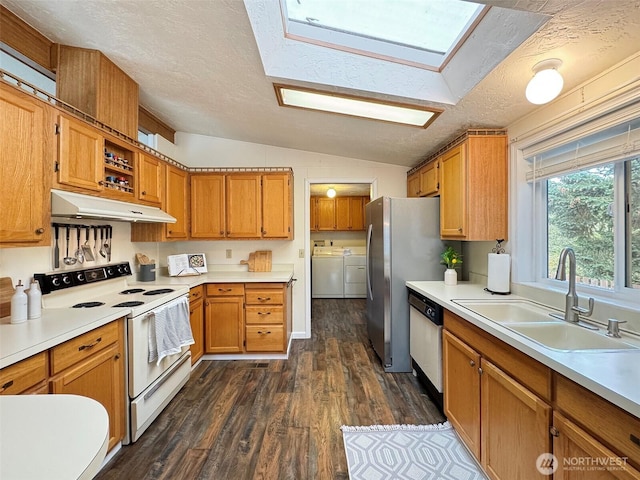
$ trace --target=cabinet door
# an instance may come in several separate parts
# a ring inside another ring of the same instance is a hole
[[[467,206],[466,189],[466,162],[465,153],[462,145],[461,145],[444,154],[441,160],[440,211],[441,236],[463,238],[466,234],[466,210]]]
[[[350,220],[350,197],[337,197],[334,199],[335,203],[335,229],[341,231],[345,231],[350,230],[351,223]]]
[[[434,160],[423,167],[420,171],[420,196],[433,196],[438,194],[439,190],[439,160]]]
[[[226,179],[226,220],[227,230],[226,235],[230,238],[261,238],[261,215],[262,209],[261,202],[260,185],[261,175],[257,174],[227,174]]]
[[[53,394],[74,394],[89,397],[101,403],[107,411],[109,416],[109,441],[108,450],[114,447],[124,436],[124,362],[119,343],[116,343],[59,374],[51,380]]]
[[[58,179],[59,183],[88,190],[97,191],[102,191],[102,179],[104,171],[104,140],[99,131],[80,121],[61,115],[58,118],[59,131],[58,146],[58,156],[59,162]]]
[[[226,229],[225,222],[225,176],[222,174],[209,174],[199,175],[191,175],[191,237],[197,239],[211,239],[224,238]]]
[[[244,340],[243,334],[244,326],[244,297],[230,296],[228,297],[210,297],[206,299],[205,314],[206,318],[205,327],[205,335],[206,339],[205,350],[206,353],[242,353]]]
[[[0,193],[0,203],[3,212],[0,216],[0,243],[21,243],[46,244],[49,239],[48,217],[49,193],[45,175],[46,145],[51,143],[46,141],[47,131],[45,122],[48,112],[42,103],[19,92],[13,92],[10,87],[2,85],[0,91],[0,149],[0,182],[2,186]]]
[[[557,469],[553,476],[554,480],[635,480],[640,479],[640,472],[629,465],[620,456],[610,450],[588,433],[560,414],[554,411],[553,416],[553,423],[557,433],[553,439],[553,453],[557,459],[558,463]],[[609,470],[604,470],[589,468],[597,465],[596,460],[613,461]],[[621,461],[622,466],[614,462]],[[589,464],[586,460],[594,462]],[[576,463],[582,461],[582,465]]]
[[[412,175],[407,178],[407,198],[415,198],[420,196],[420,178],[419,171],[412,174]]]
[[[365,211],[364,207],[366,202],[366,197],[350,197],[350,230],[355,231],[365,231]]]
[[[551,421],[551,407],[531,392],[491,363],[482,358],[481,392],[481,429],[482,433],[481,450],[481,463],[487,474],[494,480],[529,479],[548,479],[546,475],[541,474],[536,467],[536,459],[543,453],[551,452],[551,444],[549,432]]]
[[[188,237],[187,230],[188,221],[187,217],[188,207],[187,203],[188,193],[188,173],[185,171],[170,165],[166,165],[166,175],[165,208],[168,213],[177,219],[177,222],[172,224],[166,224],[166,237],[171,240],[176,238],[185,239]]]
[[[150,156],[143,153],[138,153],[138,163],[136,171],[137,185],[136,191],[138,199],[146,203],[150,203],[159,206],[162,201],[162,188],[164,177],[163,178],[164,169],[162,164],[159,159]]]
[[[335,206],[334,198],[322,197],[317,197],[316,206],[316,222],[318,231],[332,231],[336,229]]]
[[[313,231],[317,231],[317,217],[316,213],[317,203],[317,198],[315,197],[310,197],[310,230]]]
[[[204,352],[204,302],[202,298],[190,302],[190,322],[192,333],[195,343],[190,346],[191,356],[191,362],[193,366],[202,356]]]
[[[480,460],[480,377],[478,369],[480,364],[480,355],[467,345],[445,330],[443,336],[443,373],[444,395],[444,413],[475,457]]]
[[[262,175],[262,238],[278,238],[289,239],[293,238],[292,233],[292,194],[291,175],[284,173],[271,173]]]

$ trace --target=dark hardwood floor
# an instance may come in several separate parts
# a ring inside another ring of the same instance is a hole
[[[340,425],[403,424],[426,424],[440,422],[444,419],[411,373],[391,374],[384,372],[368,341],[365,320],[365,300],[314,299],[312,305],[312,339],[293,341],[289,359],[273,361],[204,361],[194,370],[188,383],[139,440],[133,445],[125,446],[99,474],[98,479],[263,479],[267,480],[348,479],[348,474]]]

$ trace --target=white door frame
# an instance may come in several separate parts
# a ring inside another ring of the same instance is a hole
[[[311,338],[311,258],[312,252],[310,248],[311,243],[310,238],[310,192],[311,184],[350,184],[355,183],[370,184],[370,195],[371,199],[377,198],[377,178],[338,178],[334,177],[324,178],[305,178],[305,185],[304,230],[305,251],[309,250],[309,254],[305,255],[305,329],[304,338]]]

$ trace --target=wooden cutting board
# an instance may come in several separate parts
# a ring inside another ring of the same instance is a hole
[[[241,260],[240,264],[244,264],[248,265],[248,272],[270,272],[272,268],[272,251],[266,250],[267,251],[262,251],[250,252],[248,260]]]
[[[0,318],[10,316],[11,306],[11,298],[15,291],[13,285],[12,279],[9,277],[0,277]]]

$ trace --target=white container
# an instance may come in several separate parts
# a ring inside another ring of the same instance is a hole
[[[32,280],[29,290],[27,291],[28,303],[28,320],[41,318],[42,298],[42,294],[37,280]]]
[[[455,269],[451,268],[447,268],[445,271],[444,276],[444,284],[448,286],[453,286],[457,285],[457,272]]]
[[[11,324],[17,324],[25,322],[27,319],[28,305],[27,307],[28,299],[26,294],[24,291],[25,288],[20,279],[18,284],[15,288],[15,292],[11,299]]]

